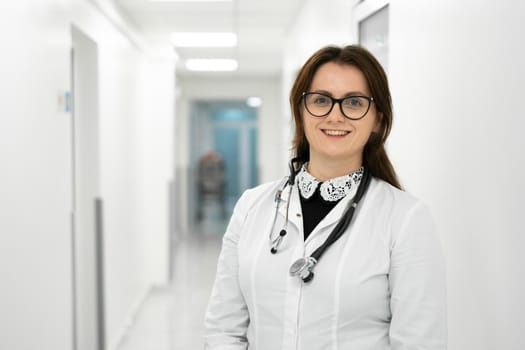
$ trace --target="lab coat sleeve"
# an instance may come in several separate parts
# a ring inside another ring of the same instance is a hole
[[[389,277],[391,295],[390,300],[392,316],[390,330],[391,350],[445,350],[447,345],[446,294],[445,263],[439,239],[430,213],[426,206],[419,203],[409,210],[393,233],[393,242],[391,248],[391,261]]]
[[[238,259],[238,248],[239,236],[246,217],[248,204],[245,193],[236,205],[231,219],[223,239],[222,249],[218,260],[216,276],[205,318],[206,333],[205,337],[206,343],[205,350],[245,350],[248,346],[246,335],[249,322],[249,316],[247,307],[239,286],[238,273],[239,268]]]

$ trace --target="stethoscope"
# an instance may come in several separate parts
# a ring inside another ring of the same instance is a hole
[[[305,283],[310,282],[314,276],[313,269],[326,250],[342,236],[350,224],[353,216],[358,204],[364,195],[369,186],[371,179],[368,169],[365,167],[362,179],[355,195],[348,204],[341,218],[324,243],[320,246],[308,257],[304,257],[299,259],[292,264],[289,270],[290,275],[299,277]],[[271,228],[269,237],[271,248],[270,250],[272,254],[276,254],[283,240],[287,233],[289,207],[292,190],[297,172],[294,167],[294,163],[299,160],[295,158],[290,161],[290,174],[275,195],[276,208]],[[285,217],[285,221],[278,235],[274,237],[273,233],[277,218],[280,205],[282,201],[282,192],[290,185],[287,198]]]

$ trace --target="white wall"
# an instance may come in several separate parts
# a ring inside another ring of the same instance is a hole
[[[123,328],[151,285],[167,282],[169,262],[168,211],[169,196],[168,186],[173,176],[173,152],[174,67],[173,63],[154,60],[136,48],[113,24],[88,2],[76,0],[73,7],[73,22],[98,43],[99,53],[101,160],[101,195],[104,201],[105,239],[106,329],[110,346],[114,347],[126,329]]]
[[[71,202],[71,188],[69,114],[57,111],[57,91],[69,90],[69,62],[70,34],[64,29],[68,27],[67,8],[62,0],[44,2],[38,1],[2,2],[0,6],[0,41],[2,48],[0,59],[0,165],[0,311],[0,349],[49,349],[66,350],[72,347],[70,218]]]
[[[439,226],[448,263],[450,349],[503,349],[516,350],[525,348],[525,340],[522,335],[525,322],[525,282],[517,276],[525,275],[525,262],[521,248],[525,245],[519,210],[525,190],[525,159],[522,154],[525,144],[522,131],[525,127],[521,102],[525,72],[525,50],[519,38],[525,31],[523,2],[507,1],[429,1],[419,7],[408,1],[396,1],[391,4],[391,38],[390,73],[397,120],[391,143],[391,152],[407,189],[426,200],[432,208]]]
[[[525,52],[519,36],[525,31],[524,17],[525,4],[513,1],[434,1],[395,1],[390,4],[390,79],[394,102],[394,128],[389,145],[391,157],[406,189],[429,204],[437,221],[448,265],[449,321],[449,350],[473,349],[484,350],[501,349],[516,350],[525,348],[525,341],[522,336],[525,319],[525,283],[521,278],[525,271],[522,249],[525,243],[520,221],[521,198],[525,195],[525,161],[521,153],[525,146],[522,132],[525,122],[520,102],[525,78]],[[284,58],[287,63],[283,86],[288,89],[294,68],[302,64],[301,52],[313,52],[322,45],[340,42],[353,43],[356,35],[351,19],[353,5],[335,1],[308,1],[299,16],[289,38],[287,51]],[[324,13],[329,8],[340,15],[312,17],[311,13]],[[323,23],[324,17],[331,17],[331,22]]]
[[[174,80],[173,63],[156,61],[145,54],[134,44],[88,0],[25,0],[0,4],[0,41],[3,49],[0,58],[0,119],[0,162],[2,168],[0,186],[0,319],[0,349],[71,349],[73,345],[72,328],[71,232],[70,213],[72,209],[71,132],[70,114],[58,110],[64,106],[57,104],[57,94],[70,90],[71,23],[97,42],[99,53],[101,164],[101,192],[105,205],[105,263],[107,339],[111,349],[120,338],[134,308],[151,284],[167,282],[168,266],[168,185],[173,177],[173,138]]]
[[[178,208],[180,229],[184,232],[188,230],[188,220],[187,203],[189,195],[186,190],[190,165],[190,125],[189,118],[191,100],[221,99],[241,100],[251,96],[257,96],[262,98],[263,103],[258,110],[258,141],[259,179],[261,183],[281,178],[287,171],[287,151],[289,147],[277,136],[286,125],[283,121],[280,94],[280,79],[276,77],[263,77],[257,76],[250,78],[242,78],[228,75],[209,78],[197,77],[189,77],[181,78],[177,81],[180,87],[177,98],[178,102],[176,133],[178,147],[176,156],[179,184]]]

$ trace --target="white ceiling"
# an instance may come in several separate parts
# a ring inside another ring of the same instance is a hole
[[[282,60],[282,51],[286,34],[305,0],[234,0],[230,2],[154,2],[147,0],[113,0],[123,15],[132,27],[141,34],[148,43],[158,47],[170,45],[170,37],[172,32],[228,32],[232,31],[238,33],[238,46],[234,48],[177,48],[176,52],[179,57],[181,63],[187,58],[235,58],[239,60],[239,75],[274,75],[280,72]],[[191,75],[185,71],[182,64],[178,64],[179,73],[183,75]],[[204,73],[191,73],[201,75]]]

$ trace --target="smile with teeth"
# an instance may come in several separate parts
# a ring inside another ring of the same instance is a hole
[[[329,130],[323,129],[322,131],[326,134],[330,136],[344,136],[350,133],[349,131],[339,130]]]

